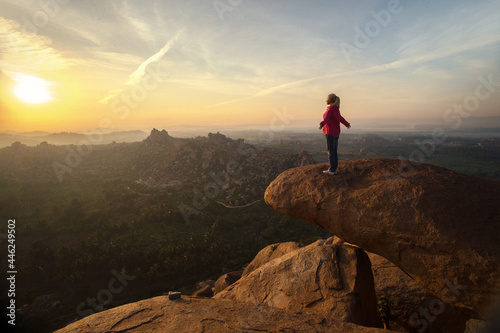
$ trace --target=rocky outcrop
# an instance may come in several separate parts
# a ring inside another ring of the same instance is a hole
[[[334,244],[331,237],[328,241],[320,240],[310,245],[287,253],[271,261],[256,269],[214,297],[218,299],[229,299],[234,301],[250,303],[259,306],[264,305],[288,310],[296,313],[301,312],[312,313],[324,318],[332,318],[365,326],[382,327],[378,316],[370,262],[365,252],[357,247]]]
[[[143,141],[147,144],[162,144],[167,143],[172,141],[173,139],[164,129],[160,131],[154,128],[151,132],[150,135]]]
[[[233,272],[225,273],[216,280],[214,288],[214,294],[216,294],[224,290],[231,285],[240,279],[242,275],[243,271],[235,271]]]
[[[389,259],[444,302],[448,303],[476,318],[480,318],[495,292],[498,283],[500,262],[500,204],[500,180],[469,176],[427,164],[414,165],[397,160],[383,159],[341,160],[338,176],[330,176],[323,174],[327,164],[312,165],[288,170],[280,174],[268,187],[265,194],[266,203],[279,212],[304,220],[321,227],[347,241]]]
[[[458,311],[448,304],[436,304],[436,297],[417,283],[398,267],[386,259],[374,253],[367,253],[371,263],[373,275],[375,291],[377,298],[384,297],[389,300],[391,314],[390,319],[390,329],[397,331],[407,331],[411,332],[425,329],[429,333],[454,332],[463,332],[467,321],[470,317]],[[284,242],[270,245],[261,250],[243,272],[243,278],[265,264],[286,254],[302,248],[302,244],[294,242]],[[346,243],[336,236],[327,242],[334,244],[356,246],[352,244]],[[420,314],[428,310],[428,318],[417,318],[414,316]],[[443,305],[437,309],[436,305]]]
[[[294,251],[302,247],[303,245],[299,243],[295,242],[285,242],[283,243],[273,244],[266,247],[259,252],[248,266],[244,269],[242,276],[246,276],[263,265],[272,260],[280,257],[287,253]]]
[[[221,333],[244,332],[277,332],[302,333],[306,332],[333,333],[387,333],[388,331],[375,328],[369,328],[341,322],[330,318],[321,318],[315,315],[305,313],[297,314],[280,309],[263,306],[254,306],[229,300],[185,297],[175,301],[168,300],[168,296],[161,296],[125,305],[94,314],[69,325],[55,333],[67,333],[112,332],[118,333],[131,332],[165,332],[188,333]]]

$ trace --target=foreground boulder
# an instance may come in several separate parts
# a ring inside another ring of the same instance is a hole
[[[386,258],[398,266],[444,302],[448,303],[476,318],[481,318],[495,293],[499,277],[500,257],[500,204],[500,180],[469,176],[427,164],[413,165],[398,160],[384,159],[345,160],[340,163],[338,176],[329,176],[322,173],[327,164],[312,165],[288,170],[279,175],[268,187],[265,194],[266,203],[279,212],[304,220],[321,227],[347,241]]]
[[[297,313],[301,312],[312,313],[324,318],[332,318],[343,321],[371,327],[382,327],[377,310],[376,299],[370,262],[366,253],[361,248],[345,245],[333,244],[333,237],[326,241],[320,240],[308,246],[287,253],[261,266],[242,278],[214,297],[218,299],[229,299],[234,301],[251,303],[257,306],[269,306],[288,310]]]
[[[316,333],[387,333],[388,331],[375,328],[368,328],[348,323],[340,322],[330,318],[322,318],[309,314],[295,314],[280,309],[261,306],[252,306],[248,304],[219,299],[186,297],[175,301],[169,301],[167,296],[161,296],[125,305],[91,315],[56,331],[56,333],[89,333],[108,332],[121,333],[130,332],[201,333],[263,332]]]
[[[280,257],[287,253],[292,252],[304,246],[300,243],[294,242],[284,242],[270,245],[261,250],[252,261],[244,270],[242,276],[246,276],[263,265],[270,261]]]

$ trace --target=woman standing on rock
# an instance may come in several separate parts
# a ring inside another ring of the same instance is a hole
[[[329,105],[323,116],[323,120],[320,125],[319,129],[322,130],[326,137],[327,147],[330,165],[329,169],[324,171],[323,172],[329,175],[337,175],[338,159],[337,149],[338,145],[338,140],[340,133],[340,122],[348,128],[350,128],[350,124],[340,115],[339,105],[340,106],[340,98],[333,93],[327,96],[326,103]]]

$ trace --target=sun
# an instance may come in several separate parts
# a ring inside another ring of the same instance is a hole
[[[14,87],[14,94],[22,101],[29,104],[35,104],[44,103],[53,100],[50,89],[51,83],[48,81],[34,76],[19,74],[13,79],[17,82]]]

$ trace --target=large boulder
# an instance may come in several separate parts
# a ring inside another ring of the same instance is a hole
[[[272,260],[280,257],[287,253],[292,252],[304,246],[300,243],[294,242],[283,242],[285,243],[280,243],[269,245],[260,251],[254,258],[251,263],[247,266],[243,272],[242,276],[246,276],[255,270],[268,262]]]
[[[187,297],[174,301],[170,301],[167,296],[161,296],[125,305],[91,315],[60,329],[55,333],[67,333],[136,332],[215,333],[250,332],[329,333],[387,333],[388,331],[375,328],[369,328],[337,321],[331,318],[323,318],[305,313],[300,314],[288,312],[284,310],[262,306],[259,307],[227,300],[207,298],[193,298]]]
[[[500,262],[500,180],[469,176],[427,164],[412,165],[408,162],[388,159],[341,160],[338,175],[330,176],[323,173],[328,165],[320,164],[290,169],[280,174],[268,187],[265,194],[265,202],[279,212],[301,219],[321,227],[347,241],[386,258],[402,269],[443,301],[450,304],[476,318],[481,318],[490,304],[498,286]]]
[[[382,327],[377,310],[376,299],[370,262],[366,253],[361,248],[345,245],[333,244],[331,238],[326,241],[320,240],[308,246],[287,253],[263,265],[238,281],[214,297],[218,299],[229,299],[234,301],[251,303],[258,306],[264,305],[288,310],[294,312],[305,312],[315,314],[319,317],[330,318],[365,326]]]
[[[436,304],[436,297],[417,283],[398,267],[386,259],[374,253],[367,253],[370,260],[373,274],[375,291],[377,298],[384,297],[390,301],[391,314],[390,319],[390,329],[397,331],[412,331],[424,330],[428,333],[459,332],[463,332],[469,317],[447,304],[441,303],[439,308],[433,308]],[[243,272],[243,277],[270,261],[278,258],[289,252],[295,251],[304,245],[294,242],[286,242],[270,245],[261,250]],[[342,244],[351,245],[334,236],[327,242],[333,244]],[[428,318],[415,318],[424,311],[429,311]]]

